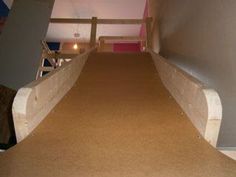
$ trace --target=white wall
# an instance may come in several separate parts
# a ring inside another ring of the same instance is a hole
[[[158,20],[160,35],[161,54],[182,68],[202,81],[208,86],[216,90],[219,94],[221,98],[223,106],[223,118],[219,137],[218,146],[226,148],[229,147],[236,147],[236,72],[236,1],[234,0],[179,0],[150,0],[150,3],[156,4],[156,6],[152,5],[150,10],[156,12],[155,16]],[[154,35],[158,35],[158,30],[154,30]],[[154,39],[154,43],[158,44],[158,39]]]
[[[146,0],[55,0],[55,3],[52,14],[52,18],[89,18],[93,17],[114,19],[118,19],[127,18],[136,19],[143,18],[143,14],[145,6]],[[80,41],[84,42],[88,42],[90,38],[90,33],[91,25],[87,24],[82,24],[78,25],[74,24],[50,24],[47,35],[47,40],[61,40],[69,42],[74,39],[74,33],[79,31],[80,35]],[[99,24],[97,31],[97,37],[102,36],[116,36],[139,35],[140,31],[141,25],[105,25]]]

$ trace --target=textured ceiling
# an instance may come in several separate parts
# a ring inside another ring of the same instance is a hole
[[[101,18],[119,19],[126,18],[142,18],[144,12],[146,0],[55,0],[55,2],[52,14],[52,18],[90,18],[94,16]],[[56,41],[70,41],[74,39],[74,33],[78,31],[80,34],[80,41],[88,41],[90,36],[90,25],[86,25],[62,24],[50,24],[47,35],[47,40]],[[97,36],[108,35],[139,35],[141,25],[98,25]]]

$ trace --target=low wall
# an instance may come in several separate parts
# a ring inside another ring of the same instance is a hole
[[[162,57],[152,51],[149,51],[151,54],[156,67],[158,71],[160,77],[163,83],[168,90],[190,119],[193,124],[204,138],[212,145],[216,148],[216,145],[220,128],[222,115],[222,107],[219,95],[215,90],[205,87],[204,84],[199,81],[193,77],[176,66],[172,64]]]
[[[72,59],[72,61],[65,64],[61,67],[54,70],[47,75],[29,84],[22,88],[18,91],[13,103],[13,117],[17,141],[18,142],[22,141],[26,136],[30,134],[47,115],[63,97],[72,87],[78,78],[89,55],[95,49],[93,48],[87,52]]]

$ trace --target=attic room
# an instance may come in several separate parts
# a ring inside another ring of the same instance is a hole
[[[236,2],[215,0],[94,0],[0,0],[0,170],[0,177],[19,177],[44,176],[73,177],[77,176],[92,177],[121,176],[134,177],[206,177],[236,177],[236,111],[234,107],[236,100],[235,41],[236,11]]]

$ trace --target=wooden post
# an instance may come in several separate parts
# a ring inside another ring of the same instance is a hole
[[[103,52],[105,43],[105,40],[103,39],[98,40],[100,41],[99,51],[102,52]]]
[[[96,39],[97,25],[97,17],[92,17],[91,29],[90,42],[90,46],[91,48],[95,46],[96,44]]]
[[[151,30],[151,26],[152,18],[151,17],[147,17],[146,20],[146,48],[148,49],[152,49],[152,45]]]

